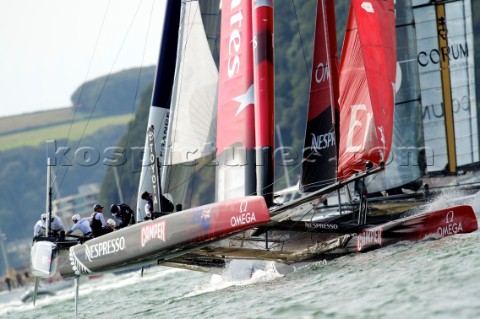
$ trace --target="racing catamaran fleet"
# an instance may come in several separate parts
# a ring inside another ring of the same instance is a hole
[[[221,7],[219,1],[168,0],[161,47],[150,111],[145,150],[138,194],[153,192],[155,211],[163,211],[162,196],[177,204],[177,210],[152,220],[145,220],[140,199],[137,205],[137,224],[82,242],[48,237],[37,237],[32,248],[32,272],[39,277],[49,277],[56,273],[59,251],[67,260],[58,268],[62,277],[73,277],[155,264],[201,271],[217,271],[234,259],[265,260],[285,266],[334,258],[348,253],[368,251],[405,240],[414,241],[471,232],[479,228],[473,207],[461,202],[437,210],[422,206],[428,198],[384,196],[376,199],[368,197],[369,193],[388,193],[421,178],[422,165],[408,165],[414,172],[409,172],[392,154],[398,154],[403,141],[417,163],[422,159],[423,149],[408,143],[418,143],[423,133],[417,126],[410,131],[400,125],[420,125],[420,91],[418,66],[412,58],[417,54],[410,41],[417,36],[407,21],[414,21],[413,9],[428,6],[407,1],[394,5],[393,0],[351,1],[342,53],[338,62],[334,0],[317,0],[317,6],[308,116],[299,189],[300,198],[279,204],[274,197],[274,78],[273,1],[222,0]],[[216,202],[198,207],[188,207],[186,199],[190,193],[192,176],[200,167],[215,164]],[[211,40],[217,33],[220,24],[220,51],[216,52]],[[478,136],[472,134],[472,150],[478,151]]]

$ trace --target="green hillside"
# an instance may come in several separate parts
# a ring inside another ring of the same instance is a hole
[[[4,151],[15,148],[31,146],[38,146],[49,140],[54,140],[67,139],[71,141],[80,139],[95,134],[98,130],[109,126],[122,125],[127,125],[133,116],[129,114],[127,115],[119,115],[108,117],[89,120],[85,119],[71,123],[67,121],[57,121],[51,120],[52,123],[40,125],[31,124],[31,128],[27,128],[23,130],[16,130],[16,132],[0,135],[0,151]],[[48,118],[49,112],[42,112],[42,118]],[[55,119],[56,111],[51,111],[52,118]],[[34,122],[38,124],[48,122],[48,120],[44,122]],[[24,116],[28,118],[29,114]]]
[[[5,117],[0,117],[0,136],[17,132],[26,131],[24,130],[34,129],[51,125],[58,125],[56,124],[71,122],[74,115],[71,107],[65,107],[65,108],[43,111]],[[85,118],[85,115],[81,115],[77,114],[75,117],[79,119]]]
[[[45,187],[47,171],[46,167],[47,157],[53,158],[52,170],[55,186],[52,199],[78,194],[80,186],[88,184],[103,184],[108,167],[103,161],[109,154],[107,150],[116,146],[121,137],[126,135],[140,103],[139,85],[133,82],[138,79],[139,69],[133,69],[101,77],[88,82],[82,94],[82,102],[91,106],[87,111],[85,107],[76,109],[70,107],[0,118],[0,197],[2,204],[0,208],[0,217],[3,221],[0,227],[0,233],[4,233],[8,242],[31,238],[33,226],[45,209]],[[84,147],[95,152],[94,156],[98,156],[98,160],[86,164],[76,151]],[[20,263],[17,255],[10,254],[11,265]],[[111,87],[109,83],[122,84],[120,88],[106,90],[101,87]],[[153,82],[153,73],[151,69],[143,80]],[[143,108],[148,109],[150,99],[145,99]],[[143,145],[144,136],[136,146]],[[130,156],[130,151],[125,148],[126,156]],[[118,90],[123,90],[124,95],[118,94]],[[51,144],[44,143],[52,140],[56,142]],[[89,89],[97,92],[94,95]],[[120,104],[124,106],[115,108]],[[78,105],[72,101],[72,105]]]

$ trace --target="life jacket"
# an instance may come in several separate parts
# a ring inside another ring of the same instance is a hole
[[[96,212],[92,214],[92,215],[90,223],[90,226],[92,230],[94,237],[100,236],[100,235],[104,234],[103,227],[103,226],[100,220],[96,219],[95,218],[98,213]]]

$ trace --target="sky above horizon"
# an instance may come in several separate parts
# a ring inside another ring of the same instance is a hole
[[[70,98],[74,91],[86,81],[105,75],[129,68],[155,65],[157,61],[164,14],[165,1],[150,0],[0,0],[0,117],[34,112],[72,106]]]

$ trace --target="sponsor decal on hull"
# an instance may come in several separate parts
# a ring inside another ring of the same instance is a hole
[[[305,222],[305,227],[309,229],[330,229],[335,230],[339,228],[338,224],[327,223],[309,222]]]
[[[364,230],[357,236],[357,252],[359,252],[368,248],[377,247],[382,247],[383,229],[380,227],[370,229]]]
[[[457,222],[455,219],[455,214],[453,210],[449,210],[445,216],[445,224],[441,226],[439,226],[436,232],[436,234],[440,237],[445,237],[457,234],[458,233],[463,233],[463,231],[462,222]]]
[[[122,235],[122,237],[109,240],[92,245],[85,244],[85,260],[92,262],[92,258],[93,259],[114,253],[125,249],[126,245],[125,243],[125,239]]]
[[[83,261],[87,261],[91,264],[95,259],[122,251],[126,249],[126,242],[123,236],[104,241],[94,244],[90,245],[87,243],[84,244],[84,252]],[[71,246],[69,252],[69,258],[72,269],[76,275],[87,275],[93,273],[80,259],[75,252],[75,248],[80,246]]]
[[[143,226],[140,233],[141,246],[143,249],[148,242],[152,240],[157,239],[163,242],[166,242],[166,223],[165,219],[160,221],[154,222],[150,224]]]
[[[231,217],[230,221],[230,225],[233,227],[237,227],[246,225],[257,222],[256,221],[255,213],[254,211],[250,212],[248,210],[248,202],[246,201],[242,201],[239,208],[239,213]]]

